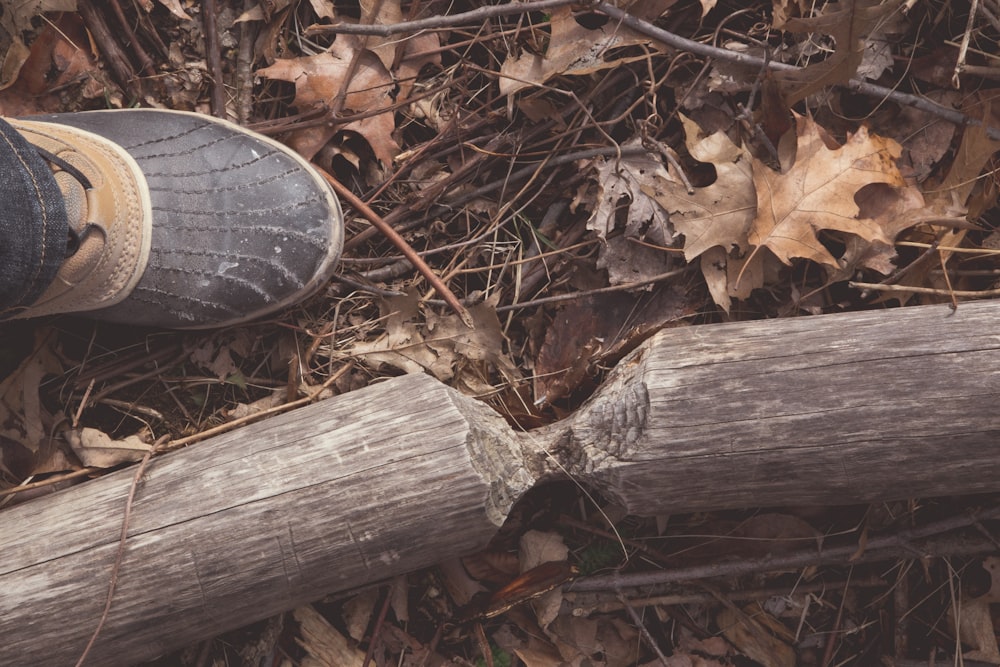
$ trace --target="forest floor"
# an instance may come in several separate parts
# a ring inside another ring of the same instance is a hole
[[[133,442],[196,446],[209,430],[267,417],[306,397],[328,398],[401,373],[426,373],[492,406],[518,430],[547,425],[576,411],[626,353],[663,328],[963,301],[1000,295],[996,151],[1000,149],[1000,115],[992,111],[1000,25],[998,0],[965,3],[852,1],[817,6],[794,0],[742,3],[729,0],[533,1],[489,5],[431,0],[120,1],[40,0],[8,7],[0,17],[0,112],[3,116],[137,106],[192,110],[228,118],[291,146],[342,184],[348,238],[338,275],[322,293],[275,319],[220,331],[185,333],[100,325],[74,318],[5,324],[0,330],[0,500],[19,503],[137,459]],[[581,577],[600,572],[669,569],[815,550],[815,543],[856,544],[997,504],[993,496],[965,496],[831,507],[735,508],[689,515],[635,518],[567,483],[527,497],[487,551],[358,592],[336,595],[151,663],[158,665],[362,665],[367,651],[376,665],[666,666],[1000,664],[991,603],[1000,603],[995,549],[918,559],[903,549],[881,561],[730,573],[656,586],[628,598],[615,589],[585,597],[555,590],[531,602],[498,600],[497,612],[463,625],[449,622],[475,591],[516,590],[528,562],[568,562]],[[101,446],[70,448],[65,430],[103,433]],[[324,657],[316,633],[345,647],[337,658]],[[376,225],[394,227],[402,242],[394,244]]]

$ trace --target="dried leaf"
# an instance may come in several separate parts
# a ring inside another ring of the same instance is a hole
[[[23,35],[32,31],[31,21],[36,16],[49,12],[74,12],[76,8],[76,0],[16,0],[18,1],[4,3],[3,10],[0,14],[0,91],[15,83],[22,66],[29,57],[30,51],[22,39]]]
[[[470,395],[482,395],[493,391],[488,381],[490,368],[508,380],[519,378],[519,370],[504,351],[505,341],[492,303],[481,303],[468,309],[476,325],[471,330],[454,314],[439,315],[429,310],[424,313],[424,323],[419,322],[419,300],[415,291],[405,296],[388,298],[383,304],[385,320],[385,333],[375,341],[360,341],[345,352],[376,365],[387,364],[408,373],[426,372],[437,378]]]
[[[883,183],[893,186],[906,185],[894,162],[902,150],[895,141],[869,134],[863,126],[842,146],[834,150],[828,149],[818,126],[808,118],[798,117],[798,145],[796,163],[785,173],[775,172],[759,161],[753,159],[753,170],[758,202],[757,214],[748,238],[752,245],[767,248],[786,265],[794,258],[806,258],[835,270],[839,268],[838,262],[817,238],[819,230],[835,230],[856,235],[866,242],[891,245],[893,241],[880,221],[858,217],[860,210],[854,198],[859,189],[872,183]]]
[[[828,86],[845,83],[854,77],[864,57],[867,41],[882,20],[899,6],[899,0],[844,0],[840,2],[828,4],[822,16],[808,18],[791,18],[784,23],[783,30],[796,33],[821,33],[831,35],[836,43],[836,50],[823,61],[795,71],[782,71],[775,74],[786,90],[786,101],[791,105]]]
[[[744,266],[738,259],[749,251],[748,233],[756,211],[757,199],[754,185],[751,157],[746,149],[735,145],[724,132],[717,132],[702,138],[698,125],[685,116],[681,116],[685,128],[687,148],[694,159],[712,164],[716,171],[716,181],[709,186],[696,188],[694,193],[689,194],[680,179],[671,172],[654,174],[643,186],[643,191],[653,197],[668,214],[674,229],[684,236],[684,255],[689,262],[702,255],[701,267],[714,301],[728,313],[732,297],[746,297],[752,289],[762,286],[762,272],[746,275],[741,288],[736,288],[736,277]],[[735,254],[730,262],[730,251]]]
[[[967,660],[974,660],[992,664],[1000,664],[1000,649],[995,632],[990,604],[988,600],[981,598],[971,600],[962,598],[955,603],[960,607],[957,616],[960,621],[958,628],[958,634],[962,644],[970,649],[963,652],[963,657]],[[954,607],[950,607],[948,617],[951,625],[954,630],[956,617]]]
[[[94,428],[86,427],[82,428],[66,430],[65,438],[84,465],[102,468],[110,468],[125,463],[139,462],[151,450],[152,446],[138,435],[133,435],[120,439],[114,439],[106,433]]]
[[[36,452],[44,439],[53,419],[42,405],[40,397],[41,381],[46,374],[57,374],[62,372],[62,366],[51,347],[53,339],[49,335],[47,329],[37,332],[35,346],[30,355],[9,375],[0,382],[0,435],[19,443],[29,451]]]
[[[788,630],[778,621],[755,605],[748,605],[742,612],[726,607],[717,614],[716,621],[724,636],[744,655],[766,667],[793,667],[796,663],[795,653],[790,643],[792,639]]]
[[[720,246],[727,250],[734,247],[744,252],[749,249],[747,235],[755,215],[757,202],[750,154],[746,149],[735,145],[724,132],[717,132],[706,137],[699,137],[699,127],[692,121],[682,115],[690,154],[701,162],[711,163],[716,169],[716,181],[705,187],[695,188],[694,194],[688,194],[684,185],[671,173],[655,173],[642,188],[668,212],[674,230],[684,235],[684,256],[689,262],[713,246]]]
[[[587,224],[587,228],[596,232],[599,238],[604,239],[615,228],[619,208],[627,208],[625,235],[644,238],[658,245],[669,245],[673,240],[673,232],[667,212],[644,188],[648,188],[651,179],[671,180],[670,176],[658,159],[649,152],[638,155],[628,155],[618,159],[599,158],[594,165],[597,172],[596,181],[598,189],[597,204]],[[623,144],[623,149],[641,146],[641,141],[636,138]]]
[[[649,39],[640,35],[616,22],[610,21],[600,28],[592,30],[586,28],[577,22],[570,7],[566,5],[552,10],[550,21],[551,35],[544,55],[525,53],[518,57],[509,56],[501,66],[500,93],[508,96],[530,85],[541,85],[556,75],[583,75],[623,63],[629,60],[605,61],[604,56],[609,49],[631,45],[648,43]],[[636,59],[646,59],[646,55]]]
[[[544,340],[534,360],[534,376],[533,385],[536,405],[549,404],[572,393],[584,382],[593,364],[613,364],[625,354],[661,328],[677,322],[692,311],[690,291],[668,287],[662,287],[651,293],[615,293],[595,295],[574,301],[560,310],[546,331]],[[594,318],[595,311],[601,313],[602,317]]]
[[[361,642],[371,621],[380,592],[378,588],[368,588],[349,599],[344,603],[342,611],[344,620],[349,636],[357,642]]]
[[[178,19],[186,21],[191,21],[192,19],[184,10],[179,0],[158,0],[165,7]]]
[[[391,75],[376,55],[362,48],[356,39],[344,35],[337,38],[328,51],[315,55],[289,59],[279,59],[271,66],[258,70],[257,74],[268,78],[294,82],[296,90],[295,104],[301,111],[328,106],[342,90],[352,60],[359,51],[359,65],[348,86],[344,110],[359,112],[387,108],[392,104],[392,91],[395,86]],[[339,128],[358,133],[369,143],[377,159],[388,167],[401,149],[393,136],[395,121],[391,110],[359,120],[353,121]],[[324,126],[292,131],[288,143],[310,160],[339,129],[334,127]]]

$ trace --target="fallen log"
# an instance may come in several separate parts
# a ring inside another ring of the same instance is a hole
[[[544,480],[569,474],[641,515],[765,505],[838,504],[1000,490],[1000,419],[997,408],[1000,385],[1000,305],[987,302],[963,304],[956,312],[941,306],[664,330],[622,361],[599,392],[568,420],[528,433],[516,433],[488,407],[425,376],[404,376],[243,428],[152,461],[136,495],[114,605],[88,664],[131,664],[322,597],[483,548],[521,494]],[[127,469],[0,512],[4,556],[0,564],[0,664],[67,665],[78,658],[101,615],[133,471]]]

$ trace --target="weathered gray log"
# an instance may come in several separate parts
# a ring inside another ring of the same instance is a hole
[[[153,461],[136,497],[115,603],[89,665],[129,664],[339,591],[424,566],[483,547],[521,494],[544,478],[569,472],[640,514],[776,504],[841,503],[1000,490],[1000,336],[996,331],[1000,304],[964,304],[953,314],[946,306],[668,330],[623,360],[598,394],[567,421],[526,434],[516,434],[490,409],[424,376],[402,377],[250,426]],[[0,512],[3,549],[0,570],[0,664],[67,665],[77,658],[100,617],[132,471],[127,470]]]

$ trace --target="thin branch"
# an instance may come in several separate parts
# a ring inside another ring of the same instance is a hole
[[[944,533],[972,526],[978,521],[1000,519],[1000,505],[983,510],[977,514],[965,514],[949,517],[912,528],[907,528],[869,539],[864,553],[858,558],[858,544],[850,544],[820,549],[812,548],[779,555],[771,555],[760,558],[721,560],[660,571],[624,574],[618,573],[576,579],[566,590],[575,592],[609,590],[617,591],[624,587],[645,586],[683,582],[722,576],[734,576],[821,564],[874,561],[900,558],[900,551],[914,557],[930,555],[979,553],[980,548],[996,549],[988,540],[961,539],[951,536],[941,538]]]
[[[223,119],[227,117],[226,108],[226,98],[216,16],[216,0],[205,0],[202,4],[202,11],[205,53],[211,81],[211,108],[214,116]]]
[[[306,31],[307,36],[332,33],[381,36],[386,37],[402,33],[430,30],[447,29],[461,24],[478,22],[486,19],[543,10],[566,5],[587,5],[576,0],[531,0],[523,2],[513,2],[508,4],[484,6],[472,11],[450,15],[445,15],[387,25],[373,25],[342,23],[310,26]]]
[[[124,556],[130,519],[135,496],[141,479],[150,460],[168,438],[168,436],[163,436],[149,448],[136,470],[128,493],[124,510],[118,546],[111,572],[107,597],[103,611],[95,630],[77,662],[75,667],[82,667],[89,653],[104,627],[110,611],[118,581],[121,566]]]
[[[792,65],[772,61],[768,62],[764,58],[720,48],[690,40],[671,33],[605,2],[601,1],[594,5],[596,9],[632,29],[671,47],[705,57],[724,60],[754,68],[767,67],[772,70],[790,71],[803,69]],[[928,99],[904,93],[856,79],[852,79],[844,86],[867,96],[880,99],[890,99],[902,105],[909,106],[935,115],[956,124],[964,126],[984,126],[983,122],[959,112],[937,104]],[[1000,140],[1000,128],[985,126],[986,133],[991,139]]]
[[[474,324],[471,315],[447,286],[430,268],[416,252],[395,229],[345,186],[317,166],[317,169],[340,196],[384,235],[424,277],[458,315],[469,328],[473,328]]]

